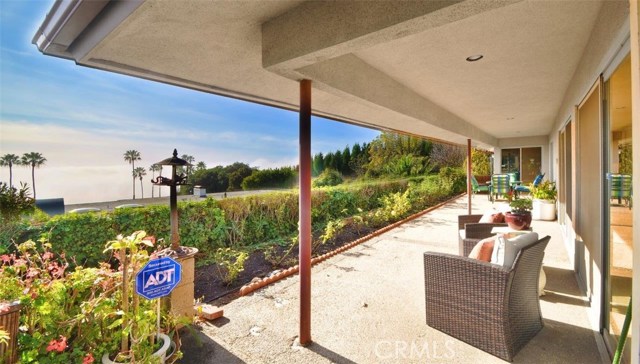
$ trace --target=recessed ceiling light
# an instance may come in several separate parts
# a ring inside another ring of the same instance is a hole
[[[483,58],[483,55],[479,54],[475,55],[473,55],[466,58],[467,61],[470,62],[474,62],[479,60]]]

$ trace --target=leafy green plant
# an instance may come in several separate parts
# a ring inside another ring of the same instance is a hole
[[[511,212],[514,213],[523,213],[530,212],[532,208],[532,200],[528,198],[517,198],[510,201],[509,205],[511,208]]]
[[[323,244],[332,239],[336,237],[339,233],[344,228],[346,224],[342,218],[341,219],[329,221],[325,228],[324,234],[321,237],[321,241]]]
[[[407,216],[411,209],[411,203],[409,199],[409,192],[408,190],[403,193],[394,193],[383,196],[380,200],[382,206],[370,215],[369,219],[373,224],[375,226],[381,226],[393,222],[398,221]]]
[[[148,236],[145,231],[137,231],[128,236],[119,235],[115,240],[111,240],[106,244],[105,251],[112,251],[120,264],[121,283],[115,301],[119,301],[116,307],[117,311],[113,312],[116,316],[115,320],[107,327],[111,329],[121,328],[117,336],[120,340],[120,349],[114,359],[119,362],[148,363],[158,360],[152,356],[155,350],[155,334],[161,329],[157,325],[159,312],[154,309],[153,301],[142,298],[135,293],[135,275],[151,259],[148,249],[154,246],[155,238]],[[165,312],[165,325],[178,322],[169,313]],[[164,326],[165,331],[170,331],[174,328]]]
[[[87,362],[116,347],[117,341],[109,339],[117,336],[117,332],[108,327],[107,318],[116,311],[111,297],[117,284],[110,267],[88,268],[77,267],[72,273],[67,271],[68,266],[64,254],[56,254],[51,249],[52,245],[45,240],[36,242],[30,240],[17,246],[15,253],[0,256],[0,302],[19,300],[22,306],[20,318],[20,330],[18,336],[18,348],[21,363],[73,363]]]
[[[32,212],[35,208],[35,201],[30,195],[29,188],[26,184],[22,183],[20,189],[9,186],[5,183],[0,182],[0,219],[7,221],[16,221],[21,215]]]
[[[216,268],[220,279],[227,284],[230,284],[237,279],[239,275],[244,269],[244,264],[248,257],[247,252],[234,250],[230,248],[220,248],[216,250],[213,259],[217,264]]]
[[[286,265],[286,261],[292,259],[292,254],[298,246],[298,237],[297,235],[286,241],[284,241],[280,244],[276,244],[266,247],[263,252],[264,256],[267,261],[271,263],[274,268]]]
[[[550,200],[555,201],[557,197],[557,192],[556,188],[555,183],[547,180],[540,183],[535,187],[532,183],[529,187],[531,192],[531,196],[535,199],[546,200]]]

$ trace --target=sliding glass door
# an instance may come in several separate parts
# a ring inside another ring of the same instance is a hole
[[[604,309],[604,335],[609,349],[612,353],[619,339],[632,289],[632,260],[634,247],[632,229],[633,192],[631,188],[632,160],[631,86],[630,58],[628,55],[605,83],[604,121],[605,141],[604,156],[607,181],[605,196],[607,217],[605,221],[605,243],[607,254],[606,264],[607,268]],[[631,354],[627,351],[623,357],[629,358]],[[630,331],[628,340],[632,336]]]

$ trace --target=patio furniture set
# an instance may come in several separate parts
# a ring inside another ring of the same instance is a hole
[[[479,215],[458,215],[459,239],[459,255],[430,252],[424,252],[424,265],[426,308],[426,322],[430,326],[504,360],[512,361],[514,357],[543,327],[539,299],[541,270],[544,251],[549,241],[549,236],[539,238],[537,233],[529,231],[518,232],[515,238],[506,239],[502,236],[494,236],[492,231],[508,229],[504,222],[498,222],[497,214]]]
[[[500,196],[504,198],[510,193],[514,193],[516,196],[520,193],[531,193],[529,186],[522,185],[522,181],[519,178],[519,172],[510,172],[512,173],[495,174],[491,176],[491,180],[485,185],[480,185],[474,176],[471,177],[472,181],[472,191],[474,194],[482,192],[486,192],[490,201],[493,201]],[[544,172],[536,176],[533,182],[534,187],[538,186],[542,181],[545,175]]]

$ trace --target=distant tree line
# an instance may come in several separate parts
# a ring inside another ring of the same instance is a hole
[[[370,178],[403,177],[417,176],[439,171],[443,167],[460,167],[465,157],[465,151],[463,147],[428,140],[412,136],[386,132],[384,132],[369,143],[355,144],[350,148],[348,146],[341,150],[325,154],[319,153],[313,156],[313,175],[318,176],[328,169],[338,172],[342,175],[357,178]]]
[[[334,185],[342,182],[344,177],[351,179],[368,178],[396,178],[417,176],[437,172],[443,167],[459,167],[463,164],[466,154],[463,147],[431,141],[411,136],[384,132],[369,143],[356,143],[352,146],[348,145],[343,149],[327,153],[318,153],[312,156],[312,174],[316,179],[323,177],[314,186]],[[296,186],[298,178],[298,166],[291,166],[263,169],[253,168],[246,164],[238,162],[227,166],[218,166],[207,169],[205,164],[200,162],[190,178],[190,183],[206,188],[207,192],[218,192],[267,188],[291,188]]]
[[[205,164],[198,167],[190,178],[190,184],[199,186],[206,188],[207,192],[220,192],[242,190],[242,182],[256,170],[245,163],[238,162],[233,163],[233,164],[225,166],[220,165],[212,168],[207,169]]]
[[[368,143],[356,143],[343,149],[325,153],[318,153],[312,156],[312,174],[316,179],[323,177],[313,185],[320,186],[340,184],[345,179],[400,178],[424,175],[438,171],[443,167],[460,167],[465,159],[465,151],[462,147],[427,140],[411,136],[387,132],[384,132]],[[298,181],[298,166],[287,166],[275,168],[260,169],[238,161],[228,166],[219,165],[209,169],[203,161],[194,164],[196,159],[188,154],[180,157],[193,165],[178,169],[178,173],[185,173],[189,182],[189,187],[180,189],[182,194],[191,194],[194,186],[200,186],[210,193],[267,188],[291,188],[296,186]],[[147,173],[142,167],[135,167],[135,162],[141,158],[139,152],[130,149],[123,156],[132,166],[133,188],[135,199],[135,179],[140,179]],[[162,166],[152,165],[149,171],[162,173]]]

